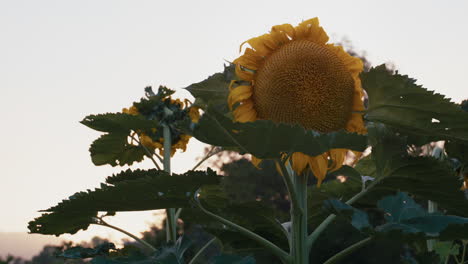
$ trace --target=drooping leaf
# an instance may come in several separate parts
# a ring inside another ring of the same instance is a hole
[[[362,190],[362,177],[360,173],[351,167],[344,165],[338,170],[331,173],[326,176],[327,179],[333,179],[323,183],[319,189],[316,185],[309,187],[308,196],[308,212],[309,224],[316,228],[331,212],[323,207],[325,201],[329,199],[339,199],[344,202]],[[345,176],[345,182],[335,178],[338,176]]]
[[[223,254],[219,256],[215,256],[210,262],[210,264],[255,264],[256,262],[254,258],[250,256],[245,256],[229,255]]]
[[[416,81],[405,75],[395,74],[390,73],[384,65],[372,69],[368,72],[362,74],[361,77],[363,87],[369,95],[369,107],[365,116],[366,119],[375,122],[380,122],[391,126],[401,130],[408,134],[421,137],[428,136],[427,142],[419,142],[419,144],[426,143],[431,141],[447,139],[454,139],[468,142],[468,113],[463,111],[460,106],[451,102],[442,95],[427,90],[415,83]]]
[[[81,123],[95,130],[103,132],[116,133],[125,133],[129,134],[131,130],[135,131],[141,129],[149,129],[157,127],[159,125],[158,121],[154,120],[147,120],[144,116],[140,115],[132,115],[124,113],[105,113],[107,114],[91,115],[84,118],[80,123]]]
[[[128,143],[128,133],[110,133],[103,135],[94,141],[91,145],[89,150],[91,155],[92,162],[97,166],[102,165],[108,164],[112,166],[122,165],[131,165],[135,162],[139,162],[143,160],[145,154],[144,150],[139,146]]]
[[[79,246],[70,248],[65,250],[59,254],[57,254],[57,257],[60,257],[68,259],[82,259],[94,257],[103,255],[105,256],[109,255],[109,251],[112,249],[116,249],[114,244],[112,243],[104,243],[94,248],[87,248]]]
[[[215,172],[209,169],[206,172],[202,171],[190,171],[181,175],[174,174],[171,176],[167,173],[153,169],[146,171],[144,178],[142,171],[137,170],[138,177],[131,177],[132,171],[121,172],[128,180],[113,181],[114,185],[101,183],[101,187],[91,191],[74,193],[68,200],[64,200],[55,206],[43,211],[46,213],[30,222],[28,227],[32,233],[38,233],[59,235],[65,233],[75,233],[81,229],[86,229],[93,220],[99,211],[104,212],[132,211],[151,210],[167,208],[191,207],[190,200],[194,192],[204,185],[219,184],[220,178]]]
[[[450,225],[468,224],[468,218],[458,217],[460,216],[445,215],[434,213],[429,213],[424,209],[405,193],[399,192],[397,195],[386,197],[378,202],[378,207],[385,212],[385,217],[386,223],[375,228],[376,231],[385,233],[393,231],[399,231],[408,234],[416,234],[421,233],[431,237],[436,237]]]
[[[205,143],[230,149],[235,149],[245,153],[250,153],[258,158],[272,158],[279,157],[281,152],[302,152],[309,155],[314,156],[321,154],[333,148],[345,148],[359,151],[363,151],[367,146],[367,136],[353,133],[349,133],[342,131],[323,134],[310,130],[306,130],[302,127],[297,125],[277,124],[268,120],[262,120],[246,123],[235,123],[215,110],[210,108],[195,126],[192,132],[193,136]]]
[[[187,90],[196,98],[196,102],[200,105],[206,105],[219,106],[227,106],[227,100],[229,93],[229,85],[231,81],[235,79],[235,65],[231,64],[224,67],[224,72],[216,73],[209,77],[205,80],[198,83],[192,84],[185,88]]]
[[[366,213],[336,199],[332,199],[325,201],[324,206],[332,213],[338,215],[343,216],[348,219],[353,226],[357,229],[361,231],[368,231],[372,229],[369,219]]]

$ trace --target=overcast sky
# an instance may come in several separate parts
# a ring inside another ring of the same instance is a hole
[[[75,192],[96,187],[107,176],[122,169],[108,166],[95,167],[91,162],[88,151],[89,145],[99,134],[77,123],[88,114],[119,111],[141,97],[145,86],[162,84],[175,89],[197,82],[222,69],[224,60],[234,60],[239,54],[239,44],[248,39],[265,33],[274,25],[288,23],[295,25],[303,20],[318,16],[322,25],[334,41],[347,37],[356,49],[366,51],[369,59],[375,65],[392,61],[400,71],[415,78],[427,88],[447,95],[457,102],[468,97],[467,77],[468,45],[468,1],[374,1],[220,1],[126,1],[110,0],[48,1],[0,0],[0,108],[1,112],[0,185],[0,232],[25,232],[28,221],[39,215],[35,211],[50,207]],[[193,166],[195,158],[201,154],[202,146],[193,141],[189,153],[178,154],[173,165],[175,171],[181,172]],[[150,214],[127,214],[112,221],[134,232],[143,229],[150,218]],[[97,229],[92,229],[79,235],[85,237],[91,234],[117,234]],[[188,96],[184,91],[178,96]]]

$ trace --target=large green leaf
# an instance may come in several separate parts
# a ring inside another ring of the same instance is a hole
[[[231,65],[225,66],[224,71],[219,73],[216,73],[209,77],[205,80],[197,83],[192,84],[185,88],[196,98],[196,103],[201,106],[213,105],[214,106],[227,105],[227,100],[229,93],[229,85],[231,81],[235,79],[235,64],[229,64]]]
[[[432,141],[436,139],[456,139],[468,142],[468,113],[464,112],[459,105],[453,103],[442,95],[427,90],[415,83],[416,81],[405,75],[395,74],[391,74],[383,65],[372,69],[368,72],[362,74],[361,77],[363,87],[369,95],[369,107],[366,112],[365,118],[371,121],[385,123],[413,135],[420,136],[429,136]]]
[[[145,154],[144,149],[139,146],[133,145],[128,142],[128,137],[129,133],[111,133],[103,135],[94,141],[91,145],[89,150],[91,155],[92,162],[96,165],[103,165],[108,164],[112,166],[122,165],[131,165],[135,162],[139,162],[143,160]]]
[[[145,172],[138,170],[134,172],[138,176],[132,177],[133,172],[128,170],[119,175],[114,176],[106,181],[114,183],[112,184],[101,184],[101,187],[91,191],[74,193],[68,200],[64,200],[57,205],[43,211],[46,213],[30,222],[28,228],[34,233],[52,234],[59,235],[65,233],[75,233],[81,229],[86,229],[93,220],[99,211],[106,212],[151,210],[167,208],[182,207],[191,207],[190,201],[193,193],[203,185],[218,184],[220,179],[215,172],[209,169],[206,172],[202,171],[190,171],[181,175],[173,174],[172,176],[162,171],[153,169]]]
[[[103,132],[116,132],[125,133],[129,134],[130,130],[135,131],[141,129],[148,129],[155,128],[160,124],[154,120],[147,120],[144,116],[140,115],[131,115],[123,113],[105,113],[107,114],[91,115],[84,118],[80,123],[81,123],[95,130]]]
[[[279,157],[281,152],[301,152],[313,156],[319,155],[333,148],[345,148],[359,151],[363,151],[367,146],[367,136],[342,131],[325,134],[310,130],[306,130],[302,127],[298,125],[278,124],[268,120],[262,120],[246,123],[235,123],[231,120],[213,109],[209,109],[195,126],[192,131],[193,136],[205,143],[230,149],[235,149],[245,153],[250,153],[258,158],[262,159]]]
[[[375,228],[376,232],[384,232],[399,231],[403,233],[414,234],[423,233],[427,236],[436,237],[450,225],[468,224],[468,218],[465,218],[457,216],[437,214],[437,213],[430,214],[405,193],[399,192],[397,195],[386,197],[378,202],[378,207],[384,212],[386,223]]]

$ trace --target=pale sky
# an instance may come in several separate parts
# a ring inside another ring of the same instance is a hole
[[[3,114],[1,118],[0,180],[0,232],[27,232],[27,222],[38,216],[37,210],[47,208],[76,192],[95,187],[109,175],[122,169],[108,166],[94,167],[88,153],[89,144],[101,134],[78,123],[87,114],[119,111],[144,95],[143,88],[148,85],[157,86],[161,84],[176,89],[204,79],[215,72],[222,70],[224,59],[232,61],[239,55],[239,45],[249,38],[266,33],[274,25],[288,23],[295,25],[304,20],[317,16],[333,42],[348,37],[356,49],[366,51],[371,62],[375,65],[392,61],[402,73],[412,76],[427,88],[446,95],[457,102],[468,97],[467,77],[468,45],[468,1],[375,1],[252,1],[155,1],[81,0],[77,1],[51,0],[0,0],[0,109]],[[175,172],[182,172],[193,166],[195,157],[201,155],[202,145],[193,141],[189,147],[193,150],[177,156],[172,163]],[[149,214],[124,214],[113,221],[132,231],[142,230],[151,218]],[[108,231],[92,229],[79,236],[86,237]],[[183,90],[178,96],[189,96]],[[143,167],[150,167],[151,163],[143,163]]]

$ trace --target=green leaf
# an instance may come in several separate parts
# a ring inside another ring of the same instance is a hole
[[[131,115],[123,113],[105,113],[107,114],[90,115],[84,118],[80,123],[81,123],[95,130],[103,132],[129,133],[131,130],[135,131],[140,129],[144,130],[158,127],[159,125],[158,121],[146,119],[143,115]]]
[[[465,198],[463,193],[459,189],[461,183],[448,164],[429,157],[405,157],[398,160],[393,160],[392,165],[388,170],[381,178],[377,178],[378,182],[373,188],[368,196],[364,197],[368,200],[375,200],[399,190],[411,193],[419,198],[436,202],[440,207],[445,209],[451,214],[468,217],[468,202]]]
[[[436,241],[434,245],[434,251],[439,255],[441,259],[445,260],[447,258],[451,255],[456,256],[458,256],[459,252],[460,246],[452,241]]]
[[[365,118],[370,121],[379,122],[390,125],[403,131],[408,134],[418,136],[428,136],[429,141],[448,139],[454,139],[468,142],[468,113],[464,112],[458,105],[453,103],[442,95],[427,90],[415,83],[416,81],[405,75],[396,74],[392,74],[386,69],[385,65],[381,65],[361,75],[362,83],[363,87],[369,95],[369,106]]]
[[[105,243],[93,248],[85,248],[80,246],[67,249],[56,256],[68,259],[82,259],[94,257],[102,255],[106,255],[105,256],[109,255],[109,251],[112,249],[115,249],[115,245],[112,243]]]
[[[100,137],[94,141],[91,145],[89,150],[91,155],[92,162],[97,166],[102,165],[108,164],[112,166],[118,166],[131,165],[135,162],[139,162],[143,160],[145,153],[143,149],[139,146],[133,145],[128,142],[128,133],[111,133],[109,134],[105,134]]]
[[[468,218],[465,218],[457,216],[436,214],[430,214],[405,193],[400,192],[393,196],[388,196],[378,202],[378,207],[384,212],[386,223],[375,228],[376,231],[385,233],[397,230],[409,234],[414,234],[423,233],[427,236],[432,237],[436,237],[450,225],[468,224]]]
[[[325,134],[310,130],[306,130],[302,127],[298,125],[279,124],[266,120],[244,123],[235,123],[212,108],[206,112],[195,126],[192,132],[193,136],[199,140],[205,143],[230,149],[237,149],[241,152],[246,153],[250,153],[258,158],[266,159],[279,157],[280,153],[289,152],[302,152],[311,156],[319,155],[333,148],[345,148],[358,151],[363,151],[367,146],[367,136],[353,133],[349,133],[342,131]]]
[[[83,211],[77,212],[70,211],[66,212],[61,212],[47,213],[43,214],[39,217],[28,223],[28,228],[31,233],[36,233],[50,235],[54,235],[58,236],[62,234],[68,233],[73,234],[81,230],[87,230],[90,224],[95,222],[94,220],[97,215],[97,211]]]
[[[353,207],[342,202],[336,199],[332,199],[325,201],[324,206],[334,214],[343,216],[348,219],[353,226],[357,229],[361,231],[367,231],[372,229],[369,219],[366,213]]]
[[[230,255],[222,254],[222,255],[214,257],[210,262],[210,264],[255,264],[256,262],[254,258],[250,256],[244,256]]]
[[[235,80],[235,67],[234,63],[224,67],[224,72],[216,73],[209,77],[205,80],[198,83],[192,84],[185,88],[187,90],[196,98],[197,102],[200,106],[207,105],[219,106],[220,105],[227,105],[227,100],[229,93],[229,87],[231,80]]]
[[[172,176],[162,171],[153,169],[146,171],[145,177],[143,171],[138,170],[134,173],[139,177],[131,177],[132,171],[126,171],[114,177],[120,179],[124,178],[132,180],[113,181],[114,185],[101,183],[101,187],[92,191],[74,193],[68,200],[64,200],[55,206],[43,211],[48,212],[30,222],[28,227],[32,233],[37,233],[52,234],[59,235],[65,233],[76,233],[78,230],[87,228],[99,211],[103,212],[134,211],[151,210],[167,208],[185,208],[191,206],[190,201],[193,193],[203,185],[219,184],[220,178],[215,172],[209,169],[206,172],[202,171],[190,171],[181,175],[173,174]]]

